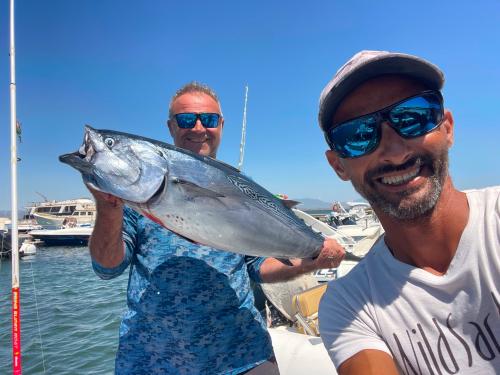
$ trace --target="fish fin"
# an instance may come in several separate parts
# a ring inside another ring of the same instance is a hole
[[[200,186],[192,182],[174,177],[172,181],[181,185],[184,189],[189,190],[194,193],[198,196],[204,196],[214,198],[222,198],[226,196],[224,195],[209,189]]]
[[[281,201],[285,207],[289,208],[290,209],[296,206],[301,203],[302,202],[300,202],[293,200],[283,199]]]
[[[354,261],[358,261],[358,262],[362,260],[364,258],[359,256],[355,255],[351,252],[346,251],[345,254],[344,260]]]

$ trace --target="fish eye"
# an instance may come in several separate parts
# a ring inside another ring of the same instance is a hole
[[[112,148],[115,142],[113,138],[109,138],[109,137],[105,139],[104,142],[107,146],[111,148],[111,146]]]

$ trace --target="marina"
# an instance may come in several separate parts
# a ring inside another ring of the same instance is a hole
[[[24,368],[27,373],[50,373],[63,374],[86,373],[113,374],[119,322],[125,307],[128,272],[113,280],[102,281],[93,273],[88,248],[77,242],[70,246],[57,246],[58,242],[48,238],[50,234],[71,233],[91,233],[92,226],[75,226],[61,229],[45,229],[28,231],[30,238],[23,242],[27,244],[36,239],[45,241],[37,242],[36,253],[25,255],[20,262],[21,281],[23,304],[21,311],[23,318],[22,328]],[[326,282],[346,274],[358,262],[345,260],[338,268],[322,270],[288,282],[262,285],[263,297],[256,294],[256,302],[267,320],[277,360],[284,374],[297,375],[308,369],[315,374],[335,374],[335,370],[318,335],[317,326],[317,306]],[[358,228],[359,241],[346,234],[346,229],[332,227],[326,223],[328,214],[315,217],[306,212],[294,209],[294,213],[314,230],[336,238],[350,252],[362,257],[377,238],[373,234],[362,237],[363,226],[352,217],[353,228]],[[11,267],[8,259],[0,262],[0,282],[5,290],[1,290],[0,305],[7,310],[8,306],[8,282]],[[0,373],[8,372],[10,331],[6,330],[0,332]],[[4,313],[0,318],[0,325],[8,327],[8,314]],[[278,313],[281,319],[272,319]],[[368,241],[370,245],[360,245]]]
[[[114,367],[114,357],[118,339],[118,327],[126,301],[127,272],[115,280],[103,281],[96,277],[91,267],[89,253],[87,247],[47,247],[39,246],[35,256],[21,258],[20,263],[21,289],[21,312],[22,322],[21,326],[23,369],[26,374],[112,374]],[[12,373],[12,350],[10,320],[10,290],[11,268],[10,260],[3,259],[0,264],[0,374]]]
[[[17,225],[18,237],[18,243],[21,247],[26,240],[29,244],[35,246],[42,244],[46,246],[82,246],[86,245],[91,234],[95,218],[95,203],[89,198],[74,199],[57,201],[57,200],[30,203],[26,208],[26,214],[19,220]],[[10,254],[11,248],[11,232],[12,230],[11,219],[0,217],[0,257],[6,257]],[[22,250],[20,256],[25,255]]]
[[[21,328],[23,344],[23,367],[26,374],[51,374],[72,375],[76,373],[83,374],[113,374],[114,358],[118,340],[118,328],[125,306],[128,275],[127,271],[117,279],[102,281],[92,271],[87,247],[42,247],[38,248],[36,256],[21,259],[20,266],[23,304],[21,310],[23,321]],[[294,329],[284,326],[270,328],[278,360],[288,369],[284,374],[303,374],[303,370],[313,364],[330,370],[328,372],[315,372],[315,374],[332,374],[334,370],[319,337],[300,334]],[[11,341],[8,312],[10,303],[8,282],[10,278],[10,262],[3,260],[0,264],[0,327],[4,327],[0,332],[0,373],[5,374],[10,372]]]

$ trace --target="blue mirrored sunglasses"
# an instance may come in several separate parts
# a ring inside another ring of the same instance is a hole
[[[179,113],[174,115],[178,126],[184,129],[191,129],[195,127],[197,119],[199,119],[204,128],[217,128],[219,124],[220,114],[216,113]]]
[[[349,120],[329,129],[325,133],[325,138],[331,149],[335,151],[343,158],[357,158],[373,152],[378,146],[382,135],[381,124],[385,121],[403,138],[414,138],[422,136],[436,129],[441,123],[444,116],[443,99],[440,91],[425,91],[417,95],[403,100],[378,111]]]

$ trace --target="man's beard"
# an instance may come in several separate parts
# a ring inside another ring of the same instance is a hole
[[[370,171],[366,172],[365,177],[366,185],[361,186],[353,182],[354,187],[373,207],[378,208],[388,215],[400,220],[412,220],[430,215],[435,207],[441,194],[448,171],[448,151],[446,147],[441,153],[436,156],[429,154],[417,155],[400,166],[386,165]],[[374,176],[407,169],[420,164],[420,168],[427,167],[431,174],[428,178],[430,185],[423,196],[413,197],[411,196],[421,189],[415,188],[406,190],[397,194],[398,198],[389,199],[384,193],[380,193],[377,189]]]

